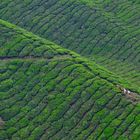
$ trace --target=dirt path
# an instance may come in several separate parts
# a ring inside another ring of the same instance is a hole
[[[5,123],[0,116],[0,129],[2,129],[2,127],[3,127]]]
[[[43,57],[31,56],[27,56],[21,57],[22,56],[11,57],[0,57],[1,62],[2,61],[6,61],[19,59],[24,60],[38,60],[43,59],[49,61],[57,60],[61,60],[70,58],[74,58],[72,56],[68,55],[59,55],[55,56],[51,58]]]
[[[140,103],[140,96],[139,94],[131,91],[118,85],[116,86],[121,90],[122,94],[126,96],[126,98],[128,98],[131,102],[135,103],[139,103],[138,102]]]

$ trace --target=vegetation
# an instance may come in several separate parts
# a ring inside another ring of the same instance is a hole
[[[70,49],[88,58],[95,61],[120,76],[127,81],[129,81],[135,86],[140,87],[140,64],[139,66],[140,58],[140,52],[139,54],[140,46],[139,37],[140,31],[139,27],[140,27],[139,11],[140,7],[139,2],[136,0],[132,1],[128,0],[118,0],[114,2],[113,0],[80,0],[76,1],[72,0],[53,0],[43,1],[37,0],[27,1],[12,1],[8,0],[1,2],[1,8],[0,12],[1,18],[7,20],[43,37],[51,40],[63,47]],[[10,8],[12,4],[13,8]]]
[[[139,36],[140,32],[139,27],[139,12],[140,4],[138,0],[126,0],[122,1],[104,0],[105,1],[97,0],[94,1],[90,0],[35,0],[18,0],[14,1],[8,0],[0,0],[0,140],[39,140],[37,139],[46,140],[112,140],[118,139],[121,140],[139,140],[140,134],[140,100],[137,101],[132,100],[136,97],[128,98],[120,88],[127,89],[135,93],[139,99],[140,99],[140,47]]]

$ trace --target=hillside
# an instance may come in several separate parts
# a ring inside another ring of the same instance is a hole
[[[140,140],[140,16],[139,12],[140,8],[140,2],[136,0],[47,0],[0,0],[0,140]]]
[[[29,0],[19,1],[21,0],[14,1],[8,0],[1,2],[0,12],[1,18],[7,20],[28,30],[42,37],[49,39],[54,42],[64,47],[72,50],[86,57],[91,60],[95,61],[99,64],[120,76],[126,81],[130,82],[139,88],[140,86],[140,35],[139,37],[140,31],[140,22],[139,13],[140,5],[137,0],[129,1],[131,0],[119,0],[115,1],[111,0],[94,0],[96,1],[88,0],[45,0],[42,1],[38,0]]]
[[[102,67],[81,57],[80,55],[62,48],[55,44],[39,37],[16,26],[2,20],[0,20],[0,42],[1,46],[0,51],[0,70],[1,74],[0,95],[0,112],[1,120],[5,123],[1,126],[0,135],[0,139],[27,139],[31,140],[40,139],[44,140],[48,139],[55,140],[60,139],[67,140],[70,138],[71,140],[94,139],[110,139],[114,138],[125,139],[130,138],[134,139],[139,137],[139,132],[140,128],[139,123],[139,102],[135,103],[122,94],[122,91],[115,85],[119,84],[119,78],[112,73],[106,70]]]

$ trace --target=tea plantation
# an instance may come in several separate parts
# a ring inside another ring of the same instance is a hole
[[[116,0],[118,1],[110,0],[94,0],[96,1],[88,0],[28,0],[18,0],[14,1],[8,0],[4,1],[2,0],[1,4],[0,11],[1,18],[9,21],[37,34],[42,37],[49,39],[54,42],[64,47],[72,50],[92,60],[97,60],[95,61],[118,75],[122,76],[125,80],[130,82],[139,87],[140,83],[140,13],[139,15],[140,5],[138,0]]]
[[[140,2],[137,0],[119,0],[115,1],[111,0],[28,0],[0,0],[0,140],[140,140],[140,12]]]

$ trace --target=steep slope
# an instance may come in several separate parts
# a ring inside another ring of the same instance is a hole
[[[97,62],[113,72],[123,77],[126,81],[130,82],[135,85],[139,88],[140,86],[140,35],[139,12],[140,6],[137,1],[123,0],[119,0],[115,1],[111,0],[106,0],[102,1],[98,0],[93,1],[91,0],[77,0],[79,1],[71,0],[31,0],[19,1],[21,0],[14,1],[9,0],[1,2],[0,11],[1,18],[9,21],[27,29],[28,30],[45,38],[47,38],[64,47],[72,50]]]
[[[1,74],[0,79],[0,122],[0,139],[21,139],[34,140],[38,139],[45,140],[67,140],[69,139],[73,140],[96,139],[137,139],[140,135],[139,133],[140,129],[139,123],[140,119],[140,107],[139,102],[133,102],[130,98],[128,99],[117,86],[118,85],[124,86],[123,80],[121,84],[120,78],[94,63],[87,60],[75,53],[62,48],[51,42],[44,39],[2,20],[0,20],[0,70]]]

